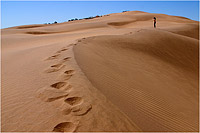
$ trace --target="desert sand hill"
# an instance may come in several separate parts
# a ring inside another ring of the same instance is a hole
[[[7,28],[2,30],[2,68],[1,119],[1,131],[29,132],[72,131],[150,131],[154,132],[159,131],[199,131],[198,112],[199,105],[198,104],[199,92],[198,87],[199,59],[198,55],[199,49],[199,22],[182,17],[162,14],[155,14],[137,11],[130,11],[130,12],[110,14],[105,16],[88,20],[81,20],[57,24],[43,25],[30,25]],[[153,16],[157,17],[157,28],[153,28]]]

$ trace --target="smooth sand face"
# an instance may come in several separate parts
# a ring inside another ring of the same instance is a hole
[[[13,131],[17,132],[28,131],[94,131],[184,131],[198,131],[198,96],[199,92],[198,87],[199,58],[198,57],[199,41],[198,22],[187,19],[182,17],[170,16],[162,14],[152,14],[138,11],[132,12],[119,13],[88,20],[82,20],[58,24],[46,25],[34,25],[14,27],[2,30],[2,125],[2,131]],[[153,17],[157,16],[157,28],[153,29]]]

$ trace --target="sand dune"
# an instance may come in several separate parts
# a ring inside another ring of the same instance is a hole
[[[74,48],[75,52],[75,56],[80,67],[95,87],[102,91],[109,99],[129,116],[143,131],[192,131],[198,128],[198,40],[184,37],[159,30],[141,30],[129,35],[92,37],[84,40],[79,44],[79,42]],[[149,121],[145,121],[146,118]]]
[[[56,24],[46,25],[29,25],[13,27],[2,30],[2,109],[2,124],[1,122],[2,131],[29,132],[49,132],[54,131],[58,132],[89,131],[149,131],[153,132],[172,131],[179,131],[183,132],[195,131],[199,131],[198,122],[199,102],[198,104],[199,92],[198,86],[199,79],[198,75],[199,71],[199,22],[178,16],[171,16],[163,14],[155,14],[138,11],[131,11],[129,12],[109,14],[102,17],[86,20],[80,20]],[[153,28],[152,19],[155,15],[158,19],[157,28]]]

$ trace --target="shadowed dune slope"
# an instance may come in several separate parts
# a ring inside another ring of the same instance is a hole
[[[117,35],[91,37],[83,40],[77,44],[74,48],[75,57],[79,65],[88,78],[92,83],[96,87],[110,100],[129,116],[133,122],[137,124],[143,131],[198,131],[198,59],[198,40],[188,37],[157,29],[148,29],[144,30],[141,30],[132,34],[116,36]]]
[[[191,37],[197,39],[199,39],[199,27],[198,23],[195,23],[191,24],[180,24],[177,26],[178,25],[174,26],[171,26],[163,28],[161,28],[167,31],[171,31],[170,32],[186,36]]]

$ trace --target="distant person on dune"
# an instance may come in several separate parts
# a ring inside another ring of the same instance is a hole
[[[156,28],[156,17],[154,17],[154,28]]]

